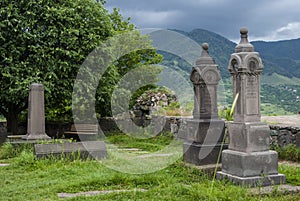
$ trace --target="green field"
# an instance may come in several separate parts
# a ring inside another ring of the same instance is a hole
[[[4,167],[0,167],[1,174],[0,179],[0,200],[6,201],[43,200],[150,200],[176,200],[180,201],[185,200],[271,200],[300,200],[300,194],[293,194],[281,193],[275,189],[270,194],[264,195],[260,194],[254,195],[250,189],[233,185],[227,181],[213,181],[211,174],[205,173],[196,168],[185,165],[180,158],[170,165],[155,172],[144,174],[132,174],[120,172],[109,168],[114,158],[107,159],[100,162],[90,160],[86,161],[66,159],[53,159],[35,160],[31,147],[26,147],[15,149],[14,150],[10,144],[6,144],[0,147],[0,163],[8,163],[11,165]],[[136,148],[140,150],[140,154],[155,152],[161,149],[171,142],[172,138],[170,134],[165,134],[149,139],[135,139],[131,138],[126,135],[119,135],[115,134],[107,138],[109,142],[120,148]],[[279,165],[279,172],[286,175],[288,184],[293,185],[300,185],[300,168],[284,165]],[[88,197],[83,195],[79,197],[62,199],[58,197],[58,193],[72,193],[85,192],[88,191],[94,191],[111,192]]]

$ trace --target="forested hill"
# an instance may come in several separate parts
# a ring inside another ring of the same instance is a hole
[[[298,39],[288,40],[272,42],[256,41],[251,43],[254,45],[256,51],[260,52],[262,58],[264,62],[266,67],[264,71],[269,74],[274,73],[280,74],[289,77],[296,77],[300,78],[300,38]]]
[[[264,75],[271,75],[275,73],[282,75],[289,78],[294,77],[300,78],[300,39],[293,39],[295,40],[278,41],[274,42],[254,41],[249,41],[255,46],[255,51],[259,52],[264,64],[265,68],[263,72]],[[213,32],[201,29],[196,29],[190,32],[187,32],[179,30],[172,30],[180,33],[189,37],[201,45],[202,43],[206,42],[210,45],[209,50],[210,54],[215,60],[218,65],[221,72],[223,79],[230,76],[227,69],[230,56],[234,51],[236,44],[222,36]],[[178,66],[174,66],[190,74],[191,67],[187,64],[179,59],[181,58],[176,58],[172,55],[162,53],[165,59],[164,64],[171,63],[174,65],[174,60],[176,60],[175,64]]]

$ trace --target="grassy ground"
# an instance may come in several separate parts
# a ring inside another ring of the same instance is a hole
[[[64,159],[55,159],[35,160],[31,147],[21,147],[17,149],[13,149],[10,145],[5,145],[0,148],[0,163],[8,163],[11,165],[4,167],[0,167],[0,200],[74,200],[179,200],[282,200],[300,200],[300,194],[286,195],[275,191],[269,195],[252,195],[248,189],[232,185],[227,181],[215,181],[212,189],[212,177],[193,167],[188,167],[179,159],[165,168],[158,171],[146,174],[131,174],[119,172],[108,167],[112,159],[105,160],[100,162],[94,161],[87,161]],[[167,134],[155,138],[147,139],[133,139],[125,135],[113,135],[109,137],[109,142],[114,144],[121,148],[137,148],[145,153],[155,152],[171,142],[172,138]],[[133,190],[128,192],[114,193],[87,197],[83,196],[74,198],[69,198],[59,199],[57,193],[75,193],[85,191],[94,191],[96,190]],[[300,185],[300,168],[281,165],[278,170],[287,176],[287,182],[292,185]],[[141,189],[145,191],[138,191]]]

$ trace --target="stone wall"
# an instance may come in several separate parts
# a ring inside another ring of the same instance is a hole
[[[296,144],[299,148],[300,146],[300,127],[289,127],[285,126],[285,127],[273,125],[270,125],[271,133],[271,144],[277,144],[281,147],[285,146],[289,144]]]
[[[289,144],[294,144],[300,147],[300,127],[293,127],[283,126],[269,125],[271,130],[270,134],[271,144],[277,144],[280,146],[285,146]],[[65,131],[70,130],[71,123],[52,122],[46,122],[46,133],[50,136],[61,137]],[[101,128],[104,132],[119,131],[118,127],[113,118],[101,118],[99,122]],[[166,122],[164,126],[163,131],[171,131],[171,124],[176,124],[179,126],[182,121],[182,117],[166,117]],[[5,139],[7,135],[6,128],[6,122],[0,122],[0,141],[3,141],[2,138]],[[19,134],[26,134],[26,123],[24,122],[19,124]],[[141,120],[135,119],[134,121],[136,125],[148,125],[151,120]]]
[[[300,148],[300,127],[290,126],[285,126],[269,125],[270,129],[270,144],[273,145],[277,144],[281,147],[285,146],[289,144],[294,144],[298,147]],[[168,120],[169,127],[165,127],[169,130],[170,130],[170,123],[174,123],[179,124],[182,120],[181,118],[175,117],[169,117]]]

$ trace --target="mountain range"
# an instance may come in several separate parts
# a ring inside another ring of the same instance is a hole
[[[270,42],[260,41],[249,41],[254,45],[255,51],[259,52],[265,67],[263,73],[263,75],[271,76],[273,74],[277,74],[285,77],[292,78],[300,78],[300,38],[298,39],[289,40],[281,41]],[[234,51],[235,47],[237,44],[222,36],[213,32],[202,29],[194,29],[193,31],[187,32],[179,30],[172,30],[184,35],[190,38],[195,41],[200,45],[205,42],[209,44],[209,50],[210,54],[215,60],[218,65],[222,75],[224,78],[231,77],[227,69],[230,56]],[[174,60],[174,57],[166,53],[162,53],[164,56],[166,61],[165,62],[169,61]],[[178,66],[183,70],[189,73],[190,68],[183,66]]]
[[[300,112],[300,38],[298,39],[271,42],[259,41],[249,41],[254,47],[255,51],[259,53],[264,65],[263,75],[261,80],[262,86],[261,91],[262,114],[266,115],[281,114],[294,114]],[[231,55],[235,50],[237,44],[220,35],[210,31],[202,29],[195,29],[189,32],[178,30],[173,30],[190,38],[195,41],[200,45],[205,42],[209,44],[209,52],[210,54],[218,65],[222,76],[222,79],[227,87],[228,92],[227,98],[227,102],[231,102],[232,100],[230,75],[228,71],[228,63]],[[171,66],[188,79],[192,66],[179,57],[165,52],[159,51],[164,57],[163,65]]]

